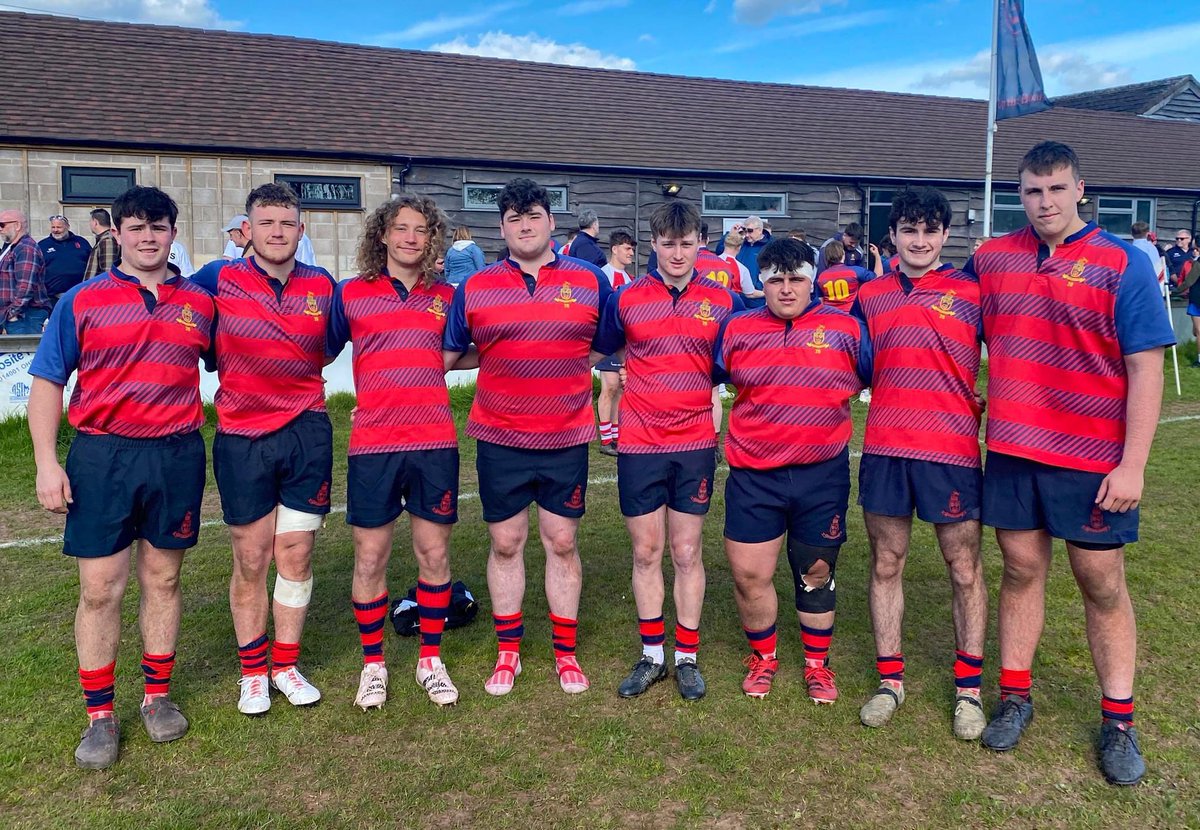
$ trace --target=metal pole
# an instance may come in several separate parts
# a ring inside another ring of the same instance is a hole
[[[1178,397],[1182,397],[1182,393],[1178,357],[1178,343],[1172,344],[1172,355],[1174,367],[1175,383]],[[1163,280],[1160,284],[1161,291],[1168,316],[1172,324],[1172,328],[1174,328],[1174,321],[1172,315],[1169,288],[1165,275]]]
[[[993,19],[991,53],[986,152],[984,194],[984,211],[983,234],[984,238],[990,238],[992,229],[992,176],[994,137],[996,130],[996,115],[998,75],[998,37],[1000,0],[993,2]]]

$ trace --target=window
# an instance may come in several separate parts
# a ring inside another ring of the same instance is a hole
[[[1028,222],[1019,194],[993,192],[993,211],[991,235],[998,236],[1022,229]]]
[[[307,209],[332,210],[358,210],[362,209],[361,188],[361,179],[356,177],[312,176],[285,174],[275,174],[275,182],[289,185],[301,199],[301,207]]]
[[[1131,227],[1134,222],[1142,221],[1154,228],[1154,199],[1148,198],[1102,197],[1098,198],[1096,221],[1100,227],[1117,236],[1128,239],[1132,238]]]
[[[111,204],[113,200],[136,184],[136,170],[131,168],[98,168],[63,166],[62,171],[62,203],[67,204]]]
[[[785,216],[787,209],[786,193],[749,194],[706,191],[702,197],[702,213],[706,215],[747,217],[753,215],[764,217]]]
[[[889,236],[889,219],[892,201],[897,191],[890,189],[871,188],[869,192],[866,235],[868,242],[877,243]]]
[[[463,210],[477,210],[496,211],[498,195],[505,185],[499,184],[463,184]],[[549,197],[551,212],[558,213],[568,212],[568,189],[564,186],[550,186],[546,187]]]

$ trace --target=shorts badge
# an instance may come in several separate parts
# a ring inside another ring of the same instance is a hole
[[[568,308],[577,301],[572,294],[572,285],[568,282],[564,282],[559,291],[559,296],[555,298],[555,302],[562,304],[564,308]]]
[[[804,345],[814,349],[819,353],[824,349],[829,347],[830,344],[826,342],[825,325],[820,325],[812,335],[811,339]]]
[[[956,313],[953,309],[954,298],[956,295],[956,291],[950,290],[942,295],[932,306],[933,310],[944,320],[948,317],[956,316]]]
[[[821,536],[826,539],[833,540],[839,539],[842,534],[840,515],[839,514],[835,514],[830,524],[828,531],[822,533]]]
[[[1069,287],[1079,283],[1085,283],[1087,279],[1083,276],[1083,272],[1088,262],[1087,258],[1079,258],[1074,264],[1069,272],[1062,274],[1062,278],[1067,281]]]
[[[180,323],[184,328],[190,332],[196,328],[197,324],[194,320],[193,310],[190,303],[185,303],[178,317],[175,322]]]
[[[329,496],[330,484],[327,480],[321,484],[321,485],[315,497],[311,498],[307,500],[310,505],[321,507],[328,506],[330,502]]]
[[[710,500],[710,496],[708,488],[709,483],[707,477],[701,479],[696,496],[689,497],[691,501],[697,504],[707,504]]]
[[[442,496],[438,506],[432,508],[432,512],[441,516],[450,516],[453,512],[453,499],[451,491],[447,490]]]
[[[444,319],[446,315],[446,306],[441,297],[435,296],[427,309],[428,312],[432,314],[440,320]]]
[[[571,496],[563,505],[569,509],[576,510],[585,508],[582,496],[582,485],[577,485],[574,489]]]
[[[193,511],[187,511],[178,529],[172,533],[173,537],[181,539],[190,539],[195,533],[193,525]]]
[[[712,305],[709,299],[705,298],[700,305],[698,313],[694,315],[694,318],[700,320],[705,327],[710,323],[716,322],[716,318],[712,314]]]
[[[962,518],[965,514],[962,505],[959,491],[955,490],[950,493],[948,501],[947,509],[942,511],[942,515],[948,518],[957,519]]]
[[[1089,523],[1082,528],[1085,532],[1094,533],[1103,533],[1109,531],[1110,527],[1105,521],[1104,515],[1098,505],[1093,505]]]
[[[311,317],[315,320],[319,320],[323,315],[317,303],[314,293],[310,291],[307,294],[306,303],[306,307],[303,313],[307,316]]]

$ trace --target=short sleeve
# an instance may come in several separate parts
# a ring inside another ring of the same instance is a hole
[[[600,321],[593,343],[593,348],[596,352],[607,355],[613,354],[626,345],[626,337],[620,315],[620,301],[624,288],[610,294],[601,316]]]
[[[208,263],[192,274],[188,279],[215,297],[217,296],[220,269],[228,263],[224,260],[215,260]]]
[[[860,330],[860,343],[857,373],[864,386],[871,387],[873,376],[873,348],[866,323],[860,319],[856,319]]]
[[[731,383],[728,367],[728,357],[725,350],[726,332],[731,321],[735,319],[735,315],[731,315],[721,322],[718,332],[713,345],[713,362],[712,379],[714,384]]]
[[[335,359],[343,350],[350,339],[350,325],[345,310],[343,291],[345,283],[340,283],[335,286],[328,323],[326,338],[326,356]]]
[[[1176,341],[1169,315],[1166,309],[1160,286],[1147,258],[1130,246],[1124,245],[1127,260],[1126,267],[1121,276],[1118,288],[1114,314],[1118,340],[1122,354],[1127,355],[1159,347],[1173,345]]]
[[[465,313],[465,293],[472,278],[469,277],[457,286],[449,310],[443,335],[443,347],[445,351],[457,352],[461,354],[468,351],[471,341],[471,336],[468,326]]]
[[[80,290],[78,286],[62,297],[53,309],[30,368],[30,375],[42,378],[60,386],[65,386],[70,376],[78,366],[80,350],[73,303]]]

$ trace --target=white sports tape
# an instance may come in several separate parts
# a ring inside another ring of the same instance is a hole
[[[297,582],[289,580],[277,574],[274,589],[274,600],[285,607],[296,608],[302,608],[307,607],[311,598],[313,582],[312,576],[303,582]]]
[[[318,531],[323,525],[324,519],[322,515],[303,512],[288,507],[282,504],[278,504],[276,513],[275,535],[295,531]]]

